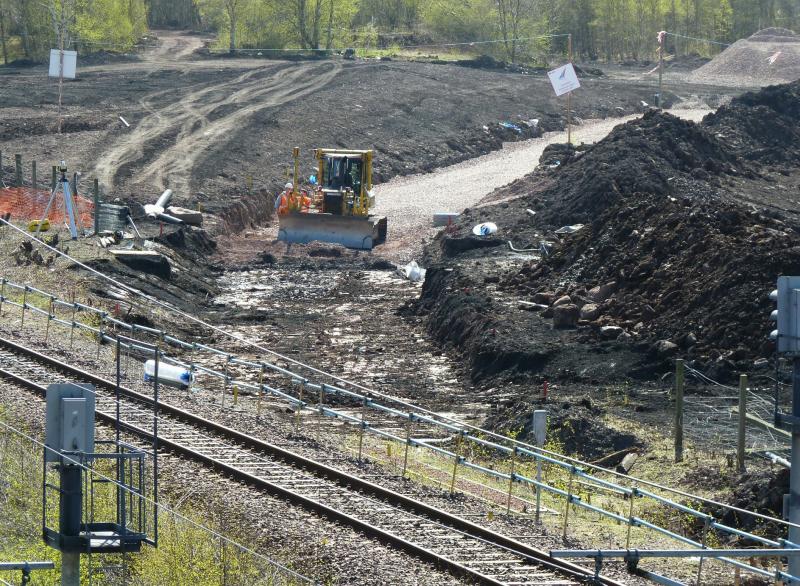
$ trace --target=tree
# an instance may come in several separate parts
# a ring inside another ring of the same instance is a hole
[[[4,64],[8,64],[8,54],[6,40],[6,27],[5,29],[6,11],[5,2],[2,0],[0,0],[0,42],[2,45],[2,52],[3,56]]]
[[[237,11],[243,3],[243,0],[224,0],[225,8],[227,12],[230,25],[230,31],[229,35],[230,47],[229,46],[230,53],[234,53],[236,49],[236,33],[238,22],[238,13]]]

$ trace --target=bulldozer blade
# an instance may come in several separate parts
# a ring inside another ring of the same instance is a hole
[[[386,239],[387,221],[385,217],[370,216],[366,217],[336,215],[320,213],[290,213],[279,217],[279,240],[289,243],[306,243],[317,241],[340,244],[348,248],[362,250],[370,250],[375,246],[384,243]]]

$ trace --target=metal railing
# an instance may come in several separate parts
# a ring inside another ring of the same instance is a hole
[[[186,369],[192,376],[194,385],[199,374],[223,381],[222,404],[224,408],[226,394],[247,390],[257,398],[259,416],[263,398],[268,395],[286,403],[299,415],[304,409],[358,428],[358,455],[361,460],[364,436],[368,434],[404,446],[406,461],[409,448],[422,448],[453,463],[450,492],[455,490],[458,469],[469,469],[488,479],[507,483],[509,504],[514,485],[527,486],[538,495],[547,494],[564,501],[563,536],[567,535],[570,508],[588,511],[628,527],[625,547],[630,547],[630,528],[641,528],[702,551],[708,547],[707,538],[710,531],[748,540],[777,550],[771,556],[780,555],[780,550],[800,547],[784,539],[773,540],[720,523],[712,515],[658,494],[653,490],[672,492],[688,499],[709,503],[777,524],[791,525],[783,520],[726,505],[640,479],[625,476],[625,484],[601,478],[597,474],[610,474],[619,478],[621,474],[441,416],[402,400],[382,395],[358,392],[327,383],[316,382],[274,362],[249,360],[206,344],[182,340],[159,329],[124,322],[103,309],[74,301],[68,301],[34,287],[1,278],[0,283],[0,317],[6,306],[20,309],[20,322],[24,324],[26,311],[47,318],[45,337],[48,337],[51,322],[69,328],[71,341],[76,331],[88,333],[97,340],[98,352],[103,341],[115,344],[129,352],[153,356],[152,344],[144,341],[140,345],[132,341],[136,334],[150,336],[155,340],[161,360]],[[634,513],[634,504],[645,502],[688,517],[702,525],[701,540],[692,539]],[[587,488],[610,491],[630,504],[627,516],[603,507],[582,496]],[[713,557],[739,569],[773,579],[800,584],[800,578],[779,570],[770,571],[727,557]],[[411,437],[411,427],[421,423],[449,436],[454,449]],[[533,478],[521,472],[526,464],[546,465],[561,472],[560,483]],[[382,428],[367,417],[367,412],[405,425],[406,434],[402,436]],[[511,472],[496,471],[485,461],[498,457],[511,460]],[[230,374],[231,365],[249,369],[257,383]],[[225,362],[221,371],[199,363],[204,355]],[[479,448],[486,456],[483,460],[467,457],[465,446]],[[170,347],[190,355],[188,360],[168,355],[164,348]],[[280,378],[288,385],[288,389],[264,382],[267,376]],[[362,409],[360,418],[345,412],[341,404]],[[94,316],[87,320],[98,327],[77,320],[81,313]],[[57,308],[69,311],[70,319],[58,318]],[[129,334],[124,339],[115,332],[122,330]],[[9,298],[11,290],[18,294]]]

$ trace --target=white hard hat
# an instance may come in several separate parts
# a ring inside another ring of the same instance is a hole
[[[285,189],[291,189],[293,188],[293,184],[291,182],[287,182],[285,186]]]

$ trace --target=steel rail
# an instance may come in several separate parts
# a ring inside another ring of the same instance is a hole
[[[425,517],[457,532],[497,547],[502,552],[520,557],[527,564],[568,576],[581,582],[594,580],[594,573],[583,567],[550,557],[547,553],[432,506],[329,466],[198,416],[177,407],[159,401],[159,410],[162,418],[166,416],[213,433],[248,449],[267,454],[295,468],[301,468],[348,491],[369,495],[401,510]],[[167,438],[159,437],[160,446],[298,505],[359,530],[371,537],[445,569],[454,575],[471,579],[485,585],[502,586],[503,582],[411,541],[295,491],[274,483]],[[0,337],[0,345],[16,354],[93,384],[99,389],[117,389],[114,383]],[[0,375],[40,395],[46,393],[44,387],[2,367]],[[138,392],[122,387],[119,392],[122,397],[146,405],[152,405],[152,399]],[[151,433],[132,424],[123,422],[120,427],[128,432],[147,439],[152,439]],[[98,410],[97,419],[113,425],[117,418]],[[600,576],[599,583],[609,586],[621,586],[619,582]]]

